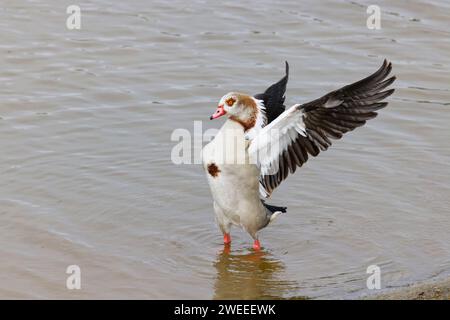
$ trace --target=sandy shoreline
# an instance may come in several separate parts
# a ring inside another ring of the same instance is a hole
[[[403,288],[392,289],[392,291],[386,293],[364,297],[364,299],[375,300],[450,300],[450,278],[438,281],[419,283]]]

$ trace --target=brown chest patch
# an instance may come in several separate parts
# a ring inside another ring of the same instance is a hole
[[[216,164],[214,163],[212,163],[208,165],[207,170],[208,168],[208,173],[213,177],[217,177],[221,171],[220,170]]]
[[[234,116],[230,116],[229,119],[230,119],[237,122],[243,126],[245,132],[246,131],[247,131],[255,126],[256,121],[256,117],[251,117],[245,121],[242,120]]]

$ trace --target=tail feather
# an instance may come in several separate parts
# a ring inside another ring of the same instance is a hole
[[[273,221],[276,218],[282,213],[286,213],[287,207],[283,207],[266,204],[265,201],[261,200],[265,208],[270,212],[270,216],[269,223]]]

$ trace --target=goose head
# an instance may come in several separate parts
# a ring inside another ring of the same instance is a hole
[[[211,120],[216,119],[222,116],[227,115],[229,119],[233,120],[239,123],[243,126],[246,131],[252,128],[256,125],[258,118],[262,118],[264,116],[263,112],[263,108],[262,101],[258,100],[251,96],[246,94],[235,92],[230,92],[223,96],[220,100],[216,111],[210,118]]]

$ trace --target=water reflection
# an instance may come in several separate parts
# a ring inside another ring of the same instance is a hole
[[[274,258],[270,253],[263,251],[257,252],[244,250],[231,252],[229,247],[224,247],[223,251],[218,254],[216,261],[214,265],[217,271],[215,286],[214,299],[270,299],[291,298],[300,289],[296,281],[282,280],[282,275],[285,269],[284,264],[279,260]]]

